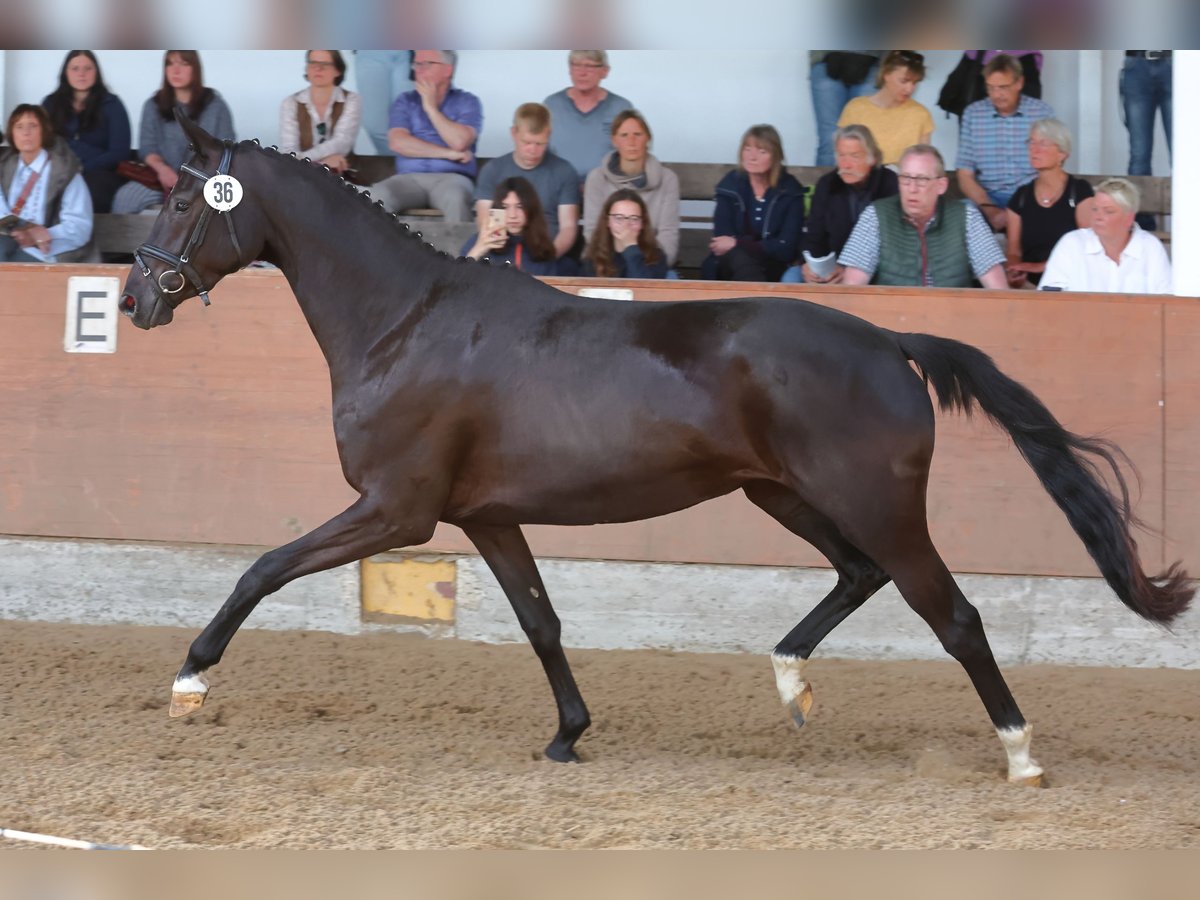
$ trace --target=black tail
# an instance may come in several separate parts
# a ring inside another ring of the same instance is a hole
[[[1081,437],[1066,431],[1031,391],[1002,373],[987,354],[967,344],[926,334],[896,333],[901,351],[921,369],[926,382],[932,384],[942,410],[959,409],[969,415],[975,402],[996,423],[1006,430],[1053,500],[1061,508],[1112,589],[1128,607],[1146,619],[1167,624],[1188,608],[1196,588],[1178,561],[1161,574],[1150,579],[1142,569],[1130,528],[1136,522],[1131,514],[1128,489],[1117,462],[1126,458],[1121,450],[1109,441]],[[1121,493],[1120,502],[1108,491],[1099,475],[1096,459],[1110,467]]]

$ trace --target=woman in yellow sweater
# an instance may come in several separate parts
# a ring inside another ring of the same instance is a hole
[[[916,88],[926,75],[923,54],[907,50],[891,50],[884,56],[875,82],[879,89],[874,94],[852,99],[844,107],[837,124],[841,127],[852,124],[863,125],[870,129],[882,152],[882,163],[886,165],[898,163],[902,153],[909,145],[930,143],[934,127],[932,116],[927,108],[911,98]]]

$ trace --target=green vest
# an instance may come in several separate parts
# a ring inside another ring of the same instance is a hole
[[[874,201],[880,228],[880,259],[871,283],[879,285],[922,285],[926,283],[922,271],[923,252],[929,275],[928,284],[939,287],[970,287],[974,279],[967,248],[965,205],[959,201],[946,202],[944,196],[939,198],[935,217],[926,227],[922,236],[903,213],[899,195]]]

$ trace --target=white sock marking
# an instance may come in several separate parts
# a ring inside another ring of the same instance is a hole
[[[172,692],[177,694],[190,693],[206,694],[209,689],[209,683],[205,673],[201,672],[187,678],[182,678],[177,677],[173,684]]]
[[[775,674],[778,692],[784,705],[787,705],[800,696],[806,683],[803,677],[804,670],[808,664],[808,660],[793,656],[783,656],[772,653],[771,658]]]
[[[1022,728],[997,729],[997,733],[1006,751],[1008,758],[1008,778],[1011,782],[1043,775],[1043,770],[1030,755],[1030,748],[1032,729],[1031,725],[1027,724]]]

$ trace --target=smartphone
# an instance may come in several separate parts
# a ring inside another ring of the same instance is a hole
[[[487,234],[491,234],[506,229],[506,211],[502,208],[493,207],[488,210]]]

